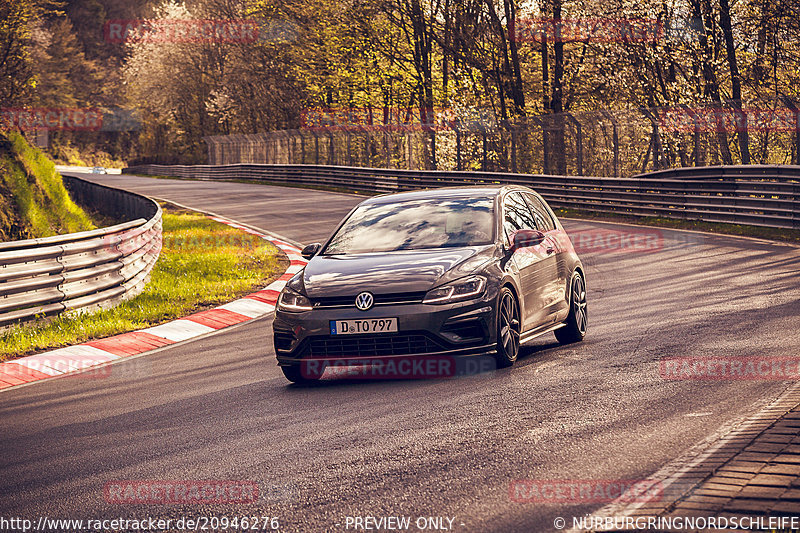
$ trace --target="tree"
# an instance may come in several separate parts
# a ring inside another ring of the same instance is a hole
[[[35,86],[33,69],[30,61],[29,44],[31,36],[31,30],[42,14],[42,8],[35,0],[5,0],[0,6],[0,106],[5,107],[16,106],[26,103],[30,97]]]

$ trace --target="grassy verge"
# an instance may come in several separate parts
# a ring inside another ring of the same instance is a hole
[[[282,252],[266,241],[193,212],[165,206],[163,225],[164,242],[160,257],[151,275],[151,279],[142,293],[114,308],[75,316],[61,315],[52,319],[16,326],[0,333],[0,361],[52,348],[69,345],[148,327],[227,302],[262,287],[283,273],[288,263]]]
[[[15,240],[29,238],[35,238],[94,229],[95,225],[89,216],[71,200],[63,184],[61,175],[55,170],[53,162],[40,150],[30,146],[22,135],[16,132],[10,132],[1,139],[3,147],[0,151],[0,188],[5,198],[2,203],[3,213],[0,217],[0,240]]]
[[[791,229],[768,228],[764,227],[700,221],[665,218],[661,217],[639,217],[570,209],[555,209],[556,213],[559,217],[596,220],[678,229],[692,230],[731,235],[743,236],[773,240],[800,243],[800,231]]]

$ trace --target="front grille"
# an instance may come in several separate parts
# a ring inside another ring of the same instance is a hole
[[[421,303],[427,293],[424,292],[412,292],[406,293],[374,294],[374,305],[383,305],[404,304]],[[355,302],[356,294],[349,296],[325,297],[311,299],[312,304],[316,307],[355,307]]]
[[[404,334],[344,336],[318,336],[309,338],[304,355],[311,357],[367,357],[401,355],[408,355],[437,352],[447,349],[430,336],[424,333],[406,333]]]

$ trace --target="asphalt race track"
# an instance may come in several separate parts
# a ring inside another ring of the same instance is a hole
[[[276,516],[284,531],[345,531],[349,516],[450,517],[456,531],[553,531],[553,518],[581,516],[603,505],[594,503],[538,504],[513,502],[508,491],[513,480],[642,480],[729,421],[752,414],[787,388],[785,381],[674,381],[661,378],[658,361],[665,356],[797,356],[800,352],[797,328],[800,311],[800,247],[781,243],[572,220],[563,222],[570,232],[590,236],[577,249],[587,267],[590,330],[584,343],[561,348],[551,334],[536,340],[513,368],[459,379],[375,381],[332,380],[315,387],[290,386],[275,363],[271,342],[271,319],[260,319],[190,342],[116,364],[104,380],[72,375],[0,393],[0,512],[1,516],[67,518],[242,516]],[[303,243],[323,240],[360,197],[327,192],[236,183],[87,175],[91,180],[212,211]],[[127,505],[106,502],[104,486],[117,480],[248,480],[260,485],[260,501],[247,504],[178,505]],[[648,250],[612,250],[595,237],[635,231],[656,237]]]

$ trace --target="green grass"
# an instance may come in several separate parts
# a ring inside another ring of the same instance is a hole
[[[10,218],[2,220],[4,226],[0,228],[0,238],[16,239],[25,238],[36,238],[94,229],[96,226],[87,214],[71,200],[63,184],[62,176],[55,170],[53,162],[41,151],[30,146],[22,135],[12,131],[5,136],[11,149],[0,151],[0,177],[4,191],[11,199],[4,208],[14,210],[15,227],[12,232]]]
[[[163,225],[164,243],[160,257],[143,292],[135,298],[124,302],[115,308],[77,315],[61,315],[54,318],[16,326],[0,333],[0,361],[52,348],[69,345],[148,327],[227,302],[262,287],[282,273],[288,264],[282,253],[271,244],[245,232],[214,221],[204,216],[182,210],[171,210],[164,213]]]

